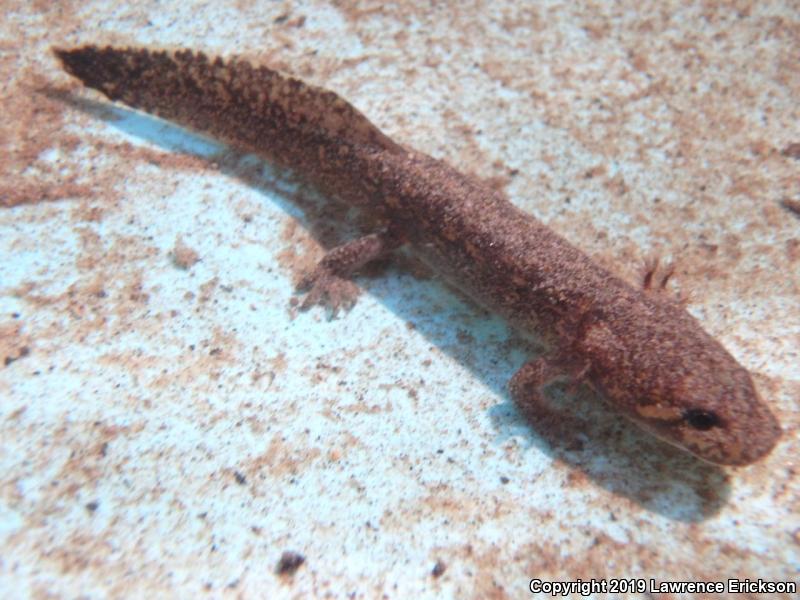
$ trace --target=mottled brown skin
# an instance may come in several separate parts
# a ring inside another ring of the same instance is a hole
[[[309,292],[305,304],[323,303],[335,308],[349,303],[347,278],[362,266],[407,243],[440,274],[482,304],[505,315],[517,328],[549,343],[551,354],[525,364],[510,382],[512,396],[531,415],[544,403],[543,388],[559,376],[586,383],[601,392],[614,408],[652,433],[711,462],[743,466],[767,455],[781,435],[778,422],[757,394],[749,373],[678,304],[632,286],[608,272],[539,221],[515,207],[501,193],[435,159],[403,147],[389,139],[354,108],[333,93],[239,60],[212,60],[191,51],[167,52],[89,46],[69,51],[55,50],[67,71],[111,98],[214,136],[298,172],[323,189],[363,209],[374,221],[376,231],[332,250],[302,283]]]

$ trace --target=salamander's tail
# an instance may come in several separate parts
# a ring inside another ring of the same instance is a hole
[[[401,147],[385,135],[354,107],[332,92],[303,82],[262,66],[254,66],[243,60],[208,59],[204,54],[185,50],[171,52],[132,48],[101,47],[90,45],[71,50],[53,49],[66,70],[87,86],[99,90],[109,98],[216,137],[241,148],[260,153],[283,166],[293,168],[312,176],[321,169],[342,167],[332,156],[349,154],[343,147],[400,152]]]

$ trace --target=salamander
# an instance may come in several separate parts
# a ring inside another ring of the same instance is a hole
[[[636,287],[603,268],[557,233],[510,202],[501,191],[440,161],[390,139],[353,106],[333,92],[238,58],[225,60],[189,50],[173,51],[90,46],[53,50],[67,72],[111,99],[207,134],[298,173],[325,193],[350,203],[367,217],[371,231],[330,251],[303,281],[306,308],[318,303],[336,309],[352,303],[350,277],[367,264],[407,246],[425,263],[484,307],[502,314],[516,329],[546,342],[549,352],[525,363],[509,382],[511,396],[528,415],[546,404],[545,387],[560,377],[589,385],[614,409],[653,434],[714,464],[746,465],[768,455],[781,435],[779,422],[757,392],[749,372],[677,302],[650,290],[654,274],[647,275],[646,286]]]

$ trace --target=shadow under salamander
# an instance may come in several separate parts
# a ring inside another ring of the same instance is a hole
[[[511,400],[505,385],[526,358],[535,356],[536,350],[509,329],[502,319],[488,313],[434,279],[418,279],[401,270],[392,270],[393,284],[362,277],[358,283],[426,337],[430,342],[469,368],[472,374],[506,402],[488,408],[488,415],[497,430],[497,446],[515,438],[556,460],[582,470],[592,482],[671,519],[688,522],[700,521],[717,513],[730,495],[729,477],[724,469],[707,463],[652,437],[604,406],[601,398],[586,389],[571,397],[558,388],[548,390],[560,417],[547,423],[536,423],[524,417]],[[348,209],[310,192],[287,194],[297,183],[288,172],[265,169],[259,158],[255,169],[253,158],[155,117],[107,103],[94,101],[60,89],[46,88],[38,92],[108,122],[124,132],[171,151],[201,156],[216,163],[222,172],[236,177],[255,189],[277,195],[280,208],[296,216],[299,207],[311,234],[326,247],[331,247],[353,236],[353,221],[347,219]],[[436,299],[424,312],[410,305],[403,297],[415,294]]]

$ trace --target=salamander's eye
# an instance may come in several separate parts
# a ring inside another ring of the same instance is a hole
[[[683,418],[688,425],[693,428],[702,431],[706,431],[720,425],[720,420],[716,413],[700,409],[689,409],[683,413]]]

